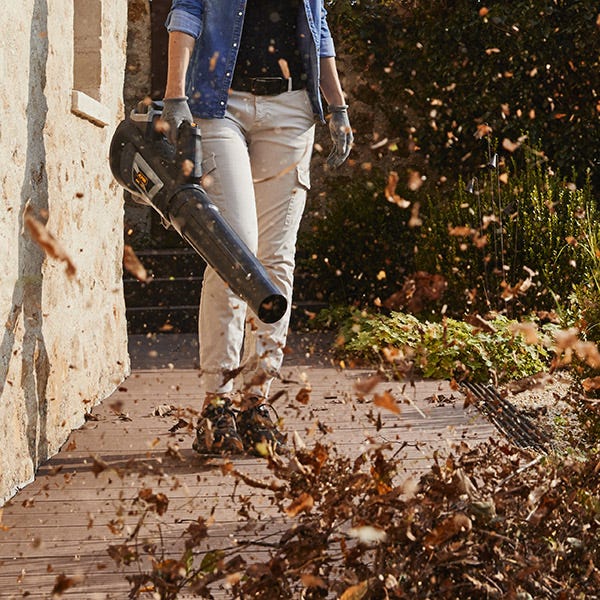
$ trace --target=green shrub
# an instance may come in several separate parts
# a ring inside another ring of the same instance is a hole
[[[355,312],[339,326],[343,343],[339,349],[344,357],[378,363],[387,368],[399,368],[404,372],[409,364],[414,375],[438,379],[446,379],[467,377],[472,381],[492,381],[496,382],[518,379],[543,371],[548,367],[550,355],[543,342],[544,335],[549,335],[555,326],[547,325],[542,328],[543,335],[539,343],[534,344],[526,342],[515,321],[499,316],[490,321],[488,330],[477,328],[464,322],[446,318],[440,323],[421,321],[413,316],[402,313],[393,313],[389,316]]]

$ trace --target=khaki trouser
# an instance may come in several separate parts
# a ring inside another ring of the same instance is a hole
[[[267,396],[269,385],[281,366],[290,316],[297,232],[305,205],[307,191],[310,187],[309,168],[314,139],[314,118],[306,90],[299,90],[272,96],[255,96],[249,93],[231,91],[226,117],[222,119],[197,119],[202,136],[204,178],[203,183],[208,194],[226,219],[262,263],[273,280],[288,300],[288,310],[281,320],[273,324],[262,323],[229,288],[209,266],[205,271],[200,302],[199,333],[201,383],[206,393],[227,393],[233,391],[234,383],[226,374],[241,367],[245,390]]]

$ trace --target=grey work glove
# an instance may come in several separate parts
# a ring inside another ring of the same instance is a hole
[[[331,114],[329,122],[329,129],[334,146],[327,159],[327,163],[330,168],[337,168],[346,160],[350,152],[354,138],[348,117],[347,106],[329,106],[328,109]]]
[[[178,129],[182,122],[187,121],[193,124],[193,118],[187,101],[187,97],[181,97],[179,98],[166,98],[163,100],[164,106],[161,117],[161,119],[167,126],[165,133],[168,140],[171,144],[176,145],[177,141]]]

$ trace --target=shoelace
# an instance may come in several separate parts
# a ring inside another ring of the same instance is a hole
[[[279,421],[279,415],[273,405],[265,402],[258,405],[247,410],[251,411],[254,410],[260,414],[264,417],[268,418],[274,425]],[[269,409],[273,412],[275,416],[275,420],[272,419],[268,409]]]

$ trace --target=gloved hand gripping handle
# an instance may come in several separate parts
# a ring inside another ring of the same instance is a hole
[[[152,206],[160,215],[164,223],[173,227],[219,275],[239,297],[243,299],[259,318],[266,323],[274,323],[282,318],[288,307],[286,298],[270,279],[263,266],[219,212],[200,184],[202,173],[201,133],[196,126],[184,121],[179,127],[177,148],[173,147],[158,130],[157,123],[160,113],[160,103],[153,103],[145,112],[135,111],[117,127],[111,143],[109,157],[111,169],[115,179],[141,202]]]

